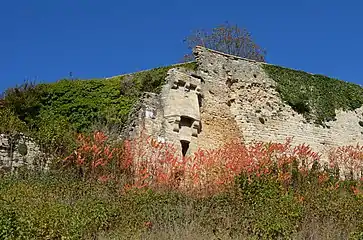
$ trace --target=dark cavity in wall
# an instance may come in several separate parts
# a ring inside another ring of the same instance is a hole
[[[194,119],[191,118],[186,116],[181,116],[181,118],[179,124],[179,128],[183,127],[181,126],[191,127],[194,120]]]
[[[202,96],[200,95],[198,95],[198,101],[199,107],[202,107]]]
[[[186,127],[191,128],[194,121],[194,119],[187,116],[181,116],[180,122],[179,125],[179,129],[183,127]],[[182,154],[184,156],[186,156],[187,153],[189,148],[189,141],[183,140],[181,140]]]
[[[184,140],[179,141],[181,142],[182,151],[182,155],[185,157],[187,152],[189,148],[189,142]]]

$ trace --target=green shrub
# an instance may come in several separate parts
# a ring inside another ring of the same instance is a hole
[[[26,82],[17,87],[7,89],[3,95],[5,104],[5,106],[15,113],[21,121],[23,121],[29,125],[33,124],[33,120],[38,114],[41,108],[41,97],[43,93],[43,88],[33,82]]]
[[[298,231],[297,227],[299,222],[303,216],[303,206],[300,205],[294,197],[294,193],[289,191],[285,192],[283,186],[278,182],[273,179],[256,177],[251,179],[241,175],[238,179],[239,186],[242,192],[242,196],[248,204],[249,212],[253,217],[250,221],[250,232],[261,239],[276,239],[280,238],[285,239]]]
[[[49,113],[56,117],[65,117],[68,122],[70,122],[77,131],[87,131],[94,122],[102,118],[106,119],[107,121],[113,119],[113,121],[124,118],[127,115],[130,108],[135,99],[127,96],[121,96],[119,89],[119,83],[118,79],[106,79],[104,80],[62,80],[45,86],[45,92],[42,98],[42,110],[45,114]]]
[[[67,121],[66,117],[60,115],[56,116],[53,112],[42,111],[38,117],[38,128],[34,131],[33,136],[36,139],[40,146],[42,151],[53,154],[55,153],[59,154],[63,156],[67,154],[75,148],[75,130],[71,124]]]
[[[119,129],[123,127],[127,119],[128,115],[141,93],[145,91],[154,92],[160,92],[162,84],[164,85],[167,71],[174,66],[168,66],[123,76],[105,79],[75,80],[69,80],[65,79],[49,84],[36,84],[27,82],[14,88],[9,88],[4,94],[4,100],[5,104],[20,120],[25,122],[27,126],[35,131],[52,121],[48,117],[44,123],[44,116],[50,116],[55,119],[60,118],[62,122],[67,121],[71,124],[72,128],[79,132],[89,131],[94,123],[100,122],[104,125],[118,126]],[[196,69],[196,63],[185,63],[177,66],[189,69]]]
[[[304,72],[271,65],[263,65],[264,69],[271,78],[277,82],[277,90],[280,94],[283,101],[290,105],[296,112],[303,114],[306,119],[315,121],[316,123],[321,124],[327,121],[335,120],[336,115],[335,111],[339,109],[346,110],[354,110],[362,106],[363,102],[363,89],[358,85],[316,74],[315,75]]]
[[[28,129],[25,123],[26,122],[21,121],[17,115],[11,110],[8,108],[0,108],[0,133],[16,134],[17,133],[23,132],[23,133],[28,131]]]
[[[115,216],[119,215],[121,209],[116,208],[117,201],[110,198],[102,192],[108,189],[97,189],[97,183],[92,185],[78,181],[70,176],[64,175],[65,179],[55,176],[48,175],[40,177],[32,176],[24,179],[14,178],[1,180],[0,189],[1,196],[0,201],[0,233],[1,239],[77,239],[93,237],[94,234],[107,228],[108,224],[112,223]]]
[[[137,89],[136,93],[144,92],[148,92],[159,93],[163,84],[165,83],[165,79],[167,75],[168,70],[175,67],[181,67],[193,71],[197,71],[197,66],[196,62],[189,62],[191,63],[186,63],[173,66],[161,67],[149,70],[128,75],[121,76],[121,87],[123,92],[131,94],[130,92],[130,88],[126,88],[131,86]]]
[[[6,202],[1,199],[0,200],[0,239],[25,239],[22,233],[24,231],[18,219],[17,219],[15,210],[10,207]]]
[[[135,73],[130,75],[122,76],[121,79],[121,84],[123,85],[125,81],[126,81],[131,78],[137,91],[137,93],[146,92],[152,92],[156,93],[160,92],[162,86],[165,82],[165,79],[167,75],[168,70],[172,68],[173,67],[159,67],[161,68],[156,68],[151,70]]]

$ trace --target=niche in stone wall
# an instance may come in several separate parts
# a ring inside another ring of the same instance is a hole
[[[179,141],[181,142],[182,151],[182,155],[185,157],[188,151],[189,147],[189,141],[183,140]]]
[[[186,116],[181,116],[179,124],[179,128],[186,127],[187,127],[191,128],[192,124],[194,121],[195,120],[191,118]]]
[[[190,139],[191,136],[195,137],[199,136],[198,135],[201,131],[201,122],[190,117],[186,116],[181,116],[175,123],[173,131],[175,132],[179,132],[180,136],[181,139],[186,140],[186,139]]]
[[[194,136],[193,132],[194,129],[192,128],[195,121],[194,119],[186,116],[181,116],[179,124],[179,130],[180,128],[179,134],[180,144],[181,142],[182,154],[184,156],[186,156],[187,153],[189,148],[189,145],[192,140],[192,136]]]

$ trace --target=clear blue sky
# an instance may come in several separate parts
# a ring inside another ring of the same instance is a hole
[[[332,0],[306,0],[302,1],[280,0],[263,0],[255,1],[231,0],[227,1],[213,0],[185,0],[181,1],[171,0],[143,0],[0,0],[0,92],[10,86],[21,83],[26,79],[50,82],[65,77],[72,71],[74,76],[80,78],[106,77],[176,63],[188,50],[181,40],[196,28],[210,28],[227,21],[248,29],[258,44],[267,49],[267,62],[314,73],[319,73],[347,81],[363,84],[363,26],[363,2],[359,0],[342,1]]]

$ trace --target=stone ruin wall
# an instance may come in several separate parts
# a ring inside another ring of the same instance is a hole
[[[34,169],[43,170],[48,168],[47,161],[44,161],[45,157],[44,156],[35,142],[31,139],[21,134],[17,134],[16,136],[11,136],[7,134],[0,134],[0,175],[7,172],[17,172],[17,170],[23,167]]]
[[[337,146],[363,144],[363,130],[359,123],[363,118],[363,107],[359,108],[354,111],[337,111],[336,121],[331,121],[326,124],[328,127],[323,127],[312,123],[308,123],[302,115],[298,114],[288,105],[283,103],[275,87],[276,82],[269,78],[261,66],[265,63],[260,63],[216,52],[202,48],[197,48],[196,54],[201,76],[205,79],[223,85],[228,92],[228,96],[226,99],[224,94],[218,94],[226,101],[226,106],[233,115],[236,123],[246,143],[254,140],[261,141],[269,141],[282,142],[288,137],[293,137],[293,144],[308,144],[316,151],[323,154],[323,158],[327,158],[327,152],[332,148]]]
[[[199,148],[206,149],[216,148],[233,138],[239,138],[240,136],[237,126],[230,111],[224,107],[224,103],[219,101],[219,97],[215,95],[210,95],[208,91],[217,91],[221,86],[216,85],[211,88],[205,88],[203,78],[180,67],[169,69],[166,82],[160,95],[149,93],[145,94],[141,101],[140,105],[136,107],[136,111],[132,117],[134,120],[131,124],[132,127],[128,129],[128,134],[134,137],[139,135],[141,131],[148,135],[152,136],[159,141],[171,143],[175,146],[180,155],[186,155],[191,154]]]
[[[287,137],[293,137],[293,144],[309,144],[314,150],[325,154],[333,147],[349,145],[363,144],[363,128],[357,123],[362,119],[363,107],[350,112],[337,111],[336,121],[327,122],[328,128],[309,123],[305,120],[303,116],[296,113],[290,106],[283,102],[275,88],[276,84],[264,71],[261,63],[225,54],[200,47],[197,47],[194,51],[198,65],[198,72],[194,73],[184,70],[181,66],[169,70],[167,80],[160,95],[149,94],[138,114],[138,123],[134,125],[134,131],[142,128],[149,134],[155,137],[158,141],[174,143],[180,152],[186,151],[186,154],[191,154],[199,148],[206,149],[217,148],[233,139],[239,138],[247,143],[253,141],[265,141],[284,142]]]
[[[180,155],[186,155],[193,154],[198,148],[205,149],[217,148],[234,139],[240,139],[248,143],[252,141],[265,141],[284,142],[287,137],[293,137],[293,144],[308,144],[316,151],[320,153],[327,153],[329,149],[336,146],[363,144],[363,128],[359,125],[359,121],[363,121],[363,107],[350,112],[337,111],[336,121],[327,122],[329,128],[325,128],[306,121],[303,116],[298,114],[288,105],[283,103],[278,93],[275,89],[276,84],[264,71],[261,63],[225,54],[200,47],[197,47],[194,52],[198,66],[198,72],[193,72],[178,65],[168,71],[166,82],[160,94],[145,93],[131,115],[128,127],[122,135],[133,137],[137,136],[141,131],[161,142],[173,143]],[[38,161],[42,159],[39,149],[31,139],[21,136],[14,145],[6,134],[0,134],[0,172],[7,170],[13,171],[22,166],[47,168]],[[26,156],[20,153],[18,148],[23,142],[27,147]]]

